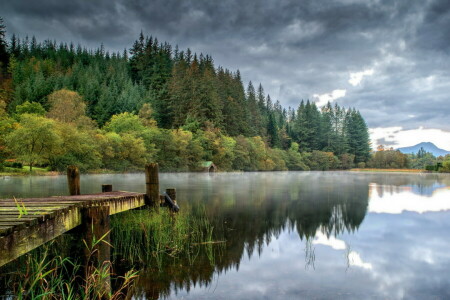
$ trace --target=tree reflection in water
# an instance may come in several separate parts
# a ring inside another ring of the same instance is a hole
[[[219,246],[201,247],[198,256],[193,263],[181,255],[176,259],[166,262],[164,269],[160,272],[155,268],[148,268],[142,271],[137,285],[136,298],[156,299],[162,296],[167,296],[180,290],[188,291],[195,286],[211,286],[215,277],[232,269],[238,270],[244,256],[261,255],[264,249],[273,239],[277,239],[283,231],[296,231],[305,245],[298,245],[305,248],[305,268],[314,269],[315,257],[313,241],[318,231],[327,237],[334,237],[345,232],[352,233],[356,231],[362,222],[367,211],[368,205],[369,186],[366,179],[355,176],[340,176],[339,172],[333,176],[314,173],[300,178],[289,173],[268,174],[259,173],[235,179],[218,175],[208,183],[208,187],[184,192],[189,194],[189,199],[197,199],[191,203],[194,212],[196,205],[205,205],[208,218],[214,228],[214,240],[227,240],[226,244]],[[213,262],[208,257],[207,250],[213,251]]]

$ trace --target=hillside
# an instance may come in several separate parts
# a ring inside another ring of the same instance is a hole
[[[445,150],[437,147],[437,146],[430,142],[424,142],[408,147],[404,147],[398,148],[399,151],[405,154],[409,154],[413,153],[415,154],[422,148],[427,152],[433,153],[432,154],[437,157],[440,156],[444,156],[448,154],[450,154],[450,151]]]

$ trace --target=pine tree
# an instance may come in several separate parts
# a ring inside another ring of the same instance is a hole
[[[6,28],[3,22],[3,20],[0,16],[0,73],[4,73],[6,72],[9,60],[9,55],[7,49],[7,44],[5,38],[6,32]]]
[[[348,109],[345,120],[345,127],[347,132],[347,136],[349,148],[349,153],[354,154],[356,163],[363,162],[367,162],[370,157],[370,150],[371,152],[370,143],[368,129],[366,124],[359,112],[354,109]]]

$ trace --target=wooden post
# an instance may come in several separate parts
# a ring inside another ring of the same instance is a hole
[[[102,187],[102,193],[111,192],[112,192],[112,185],[110,184],[103,184]]]
[[[69,191],[70,195],[80,195],[80,175],[79,170],[77,166],[68,166],[67,169],[67,175]]]
[[[159,195],[159,175],[158,164],[156,163],[152,163],[145,166],[146,188],[146,194],[148,203],[147,204],[157,208],[159,207],[160,200]]]
[[[81,209],[82,222],[81,227],[82,236],[86,243],[87,247],[84,248],[84,269],[85,277],[88,278],[97,269],[99,270],[104,267],[111,272],[110,265],[111,258],[110,245],[110,206],[97,206],[95,207],[86,207]],[[110,277],[108,276],[102,279],[105,281],[102,283],[104,295],[102,295],[101,299],[109,299],[108,295],[111,289]]]
[[[174,188],[170,188],[166,189],[166,192],[171,199],[173,200],[174,204],[177,204],[176,199],[176,189]]]
[[[177,212],[179,211],[179,207],[176,202],[176,189],[172,188],[168,189],[167,188],[165,194],[164,192],[165,200],[165,205],[170,207],[170,208],[173,212]]]

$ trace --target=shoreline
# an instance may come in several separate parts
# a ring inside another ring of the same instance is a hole
[[[320,172],[337,171],[358,172],[367,173],[371,172],[382,173],[400,173],[433,174],[433,173],[440,174],[445,174],[438,172],[432,172],[420,169],[390,169],[360,168],[353,168],[346,170],[332,170],[322,171]],[[38,170],[31,173],[28,171],[14,172],[4,171],[0,171],[0,177],[11,177],[34,176],[54,176],[65,175],[65,172],[55,171],[46,171]],[[125,174],[142,173],[143,171],[136,170],[130,171],[118,171],[103,169],[101,170],[93,170],[82,173],[87,174],[93,175],[98,174]],[[186,171],[167,171],[161,173],[186,173]],[[232,172],[246,172],[237,170]],[[226,172],[217,172],[220,173],[228,173]],[[187,171],[190,172],[196,172],[194,171]],[[266,171],[259,171],[262,172],[268,172]],[[258,172],[257,170],[252,172]],[[309,172],[308,170],[303,172]]]

